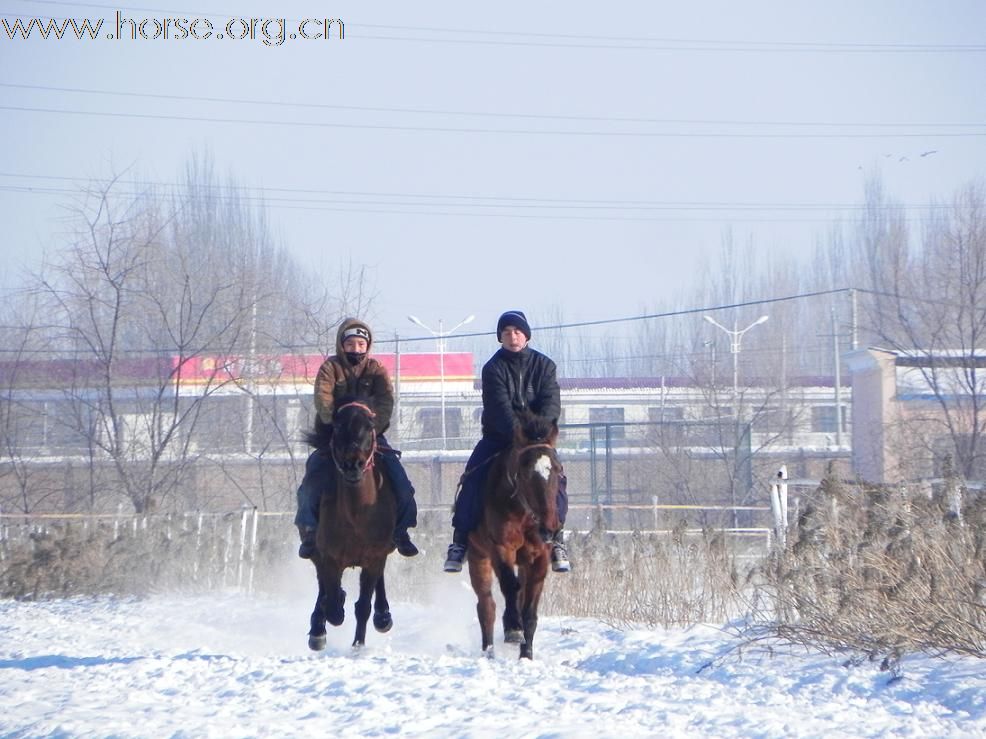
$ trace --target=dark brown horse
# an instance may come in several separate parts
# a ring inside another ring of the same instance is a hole
[[[556,495],[562,469],[554,447],[558,432],[557,424],[526,413],[517,424],[513,444],[492,461],[486,485],[483,516],[479,526],[470,536],[468,555],[470,579],[478,599],[477,612],[481,628],[482,650],[490,657],[493,653],[493,635],[496,607],[492,592],[493,576],[497,577],[505,602],[503,620],[504,642],[520,644],[520,657],[533,658],[533,643],[538,619],[537,610],[549,566],[550,546],[545,541],[542,533],[559,529]]]
[[[353,647],[363,646],[372,602],[374,627],[380,632],[388,632],[393,624],[385,591],[384,571],[388,555],[394,550],[393,535],[396,517],[395,500],[386,476],[375,468],[376,440],[372,410],[362,401],[341,402],[335,410],[331,433],[321,426],[308,436],[308,441],[323,453],[330,455],[335,465],[335,492],[324,491],[321,497],[316,542],[317,551],[313,558],[319,585],[318,597],[310,619],[309,648],[320,651],[326,644],[326,622],[338,627],[344,620],[345,591],[341,587],[342,574],[347,567],[360,567],[360,593],[354,609],[357,622]]]

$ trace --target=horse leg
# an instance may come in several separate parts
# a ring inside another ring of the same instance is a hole
[[[376,630],[381,633],[386,633],[392,628],[393,622],[389,607],[389,603],[386,595],[384,575],[382,572],[376,584],[376,589],[374,601],[374,605],[373,624]]]
[[[378,567],[364,565],[360,572],[360,590],[359,597],[355,604],[354,610],[357,622],[353,647],[361,647],[365,644],[366,627],[370,616],[373,596],[381,574]]]
[[[518,596],[520,585],[512,565],[501,561],[497,567],[497,574],[501,591],[504,598],[504,611],[502,619],[504,638],[505,643],[513,643],[520,644],[524,640],[518,602]]]
[[[346,593],[341,586],[342,574],[342,569],[333,562],[324,562],[320,570],[320,589],[322,597],[321,604],[326,620],[333,626],[340,626],[344,621],[345,616],[344,607]]]
[[[320,576],[318,579],[318,592],[315,605],[310,618],[310,627],[308,643],[310,649],[314,651],[320,651],[325,648],[326,640],[325,616],[322,607],[324,592]]]
[[[481,629],[482,649],[484,654],[489,657],[493,657],[493,635],[496,605],[492,593],[493,568],[489,558],[478,559],[469,556],[469,569],[471,584],[477,596],[477,614]]]
[[[520,658],[533,659],[533,649],[534,637],[538,621],[538,607],[548,569],[548,557],[544,555],[525,567],[526,571],[522,577],[523,593],[523,600],[521,612],[524,634],[524,642],[520,649]]]

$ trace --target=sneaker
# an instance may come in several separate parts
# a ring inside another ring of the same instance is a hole
[[[316,539],[316,529],[307,527],[299,527],[299,532],[301,543],[298,552],[299,557],[305,559],[311,559],[316,550],[315,537]]]
[[[447,558],[444,564],[444,572],[461,572],[466,553],[466,547],[460,544],[454,542],[448,546]]]
[[[408,533],[405,531],[395,533],[394,537],[394,541],[398,553],[405,557],[412,557],[418,554],[419,550],[410,539]]]
[[[571,566],[566,548],[562,542],[556,540],[552,542],[551,563],[553,572],[570,572]]]

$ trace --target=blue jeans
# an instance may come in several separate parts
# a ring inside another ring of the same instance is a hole
[[[494,455],[507,449],[510,445],[485,436],[480,439],[466,465],[466,472],[462,480],[462,486],[456,498],[452,522],[453,529],[465,533],[471,532],[478,526],[483,510],[483,495]],[[563,473],[560,477],[556,501],[560,526],[564,526],[568,510],[567,479]]]
[[[297,510],[294,522],[298,527],[317,528],[320,500],[323,491],[331,491],[335,490],[336,474],[335,465],[330,455],[315,452],[311,453],[306,463],[305,473],[297,491]],[[383,435],[377,435],[378,446],[377,458],[389,480],[396,499],[396,522],[395,530],[402,531],[416,526],[416,502],[414,498],[414,488],[400,460],[398,452],[391,448]]]

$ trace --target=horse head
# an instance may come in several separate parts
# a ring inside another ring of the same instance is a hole
[[[508,475],[514,482],[514,496],[541,527],[552,532],[560,528],[556,500],[560,475],[562,470],[555,447],[559,431],[556,422],[525,411],[518,417],[508,467]]]
[[[338,404],[333,415],[333,429],[330,447],[331,455],[337,469],[345,481],[351,484],[359,484],[362,480],[365,472],[372,467],[377,445],[374,423],[375,414],[365,401],[358,399],[345,399]]]

